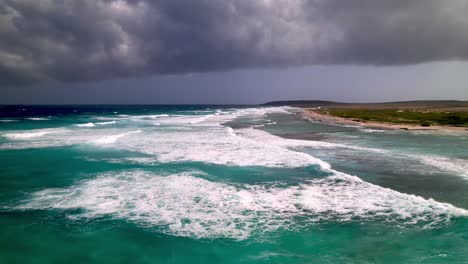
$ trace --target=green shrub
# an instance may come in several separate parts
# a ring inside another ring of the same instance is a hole
[[[423,127],[427,127],[431,126],[431,124],[427,122],[424,122],[419,125]]]

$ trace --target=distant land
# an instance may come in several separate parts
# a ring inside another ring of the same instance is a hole
[[[297,101],[277,101],[263,104],[267,106],[292,106],[304,108],[308,118],[317,121],[331,121],[339,123],[354,124],[371,127],[402,129],[408,130],[413,129],[451,130],[464,131],[468,128],[468,101],[446,100],[432,100],[410,101],[394,102],[372,103],[348,103],[328,101],[312,100],[299,100]]]
[[[304,108],[311,107],[322,107],[339,108],[362,109],[392,109],[396,108],[408,110],[410,109],[439,108],[461,108],[457,110],[468,111],[468,101],[450,100],[423,100],[405,101],[387,102],[365,103],[354,103],[340,102],[320,100],[291,100],[289,101],[276,101],[268,102],[262,105],[271,106],[289,106],[304,107]]]

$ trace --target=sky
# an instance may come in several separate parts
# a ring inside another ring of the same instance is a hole
[[[346,0],[115,0],[0,0],[0,104],[255,104],[278,100],[324,100],[360,102],[443,99],[468,100],[468,0]]]

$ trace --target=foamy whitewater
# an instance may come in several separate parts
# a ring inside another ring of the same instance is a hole
[[[88,249],[76,253],[87,256],[82,262],[106,262],[115,248],[134,262],[147,263],[145,253],[152,260],[186,264],[195,258],[204,263],[233,262],[298,263],[322,262],[341,263],[390,263],[401,262],[460,263],[467,259],[468,199],[466,192],[468,185],[468,144],[462,135],[421,134],[404,131],[398,132],[309,122],[301,117],[301,109],[288,107],[236,107],[185,106],[169,107],[126,107],[30,109],[45,111],[45,116],[12,116],[0,125],[0,147],[2,192],[0,201],[2,228],[1,243],[13,242],[40,250],[45,240],[54,248],[50,261],[71,254],[79,244]],[[384,247],[385,254],[377,254],[374,244]],[[25,257],[21,254],[7,257],[18,260]],[[415,249],[402,253],[401,248]],[[95,244],[90,248],[83,245]]]
[[[26,203],[17,208],[22,209],[71,209],[80,208],[85,209],[85,213],[69,216],[73,218],[96,218],[106,215],[134,221],[145,226],[164,226],[163,231],[173,235],[201,238],[210,238],[227,237],[237,239],[246,239],[253,233],[272,231],[281,228],[299,229],[319,220],[340,221],[350,221],[354,218],[359,219],[381,219],[398,224],[415,224],[421,222],[432,226],[442,221],[447,221],[452,217],[468,216],[468,211],[447,204],[424,199],[413,195],[407,195],[366,183],[355,177],[341,174],[311,181],[305,184],[287,188],[267,188],[257,185],[232,185],[209,181],[195,177],[191,173],[171,175],[163,177],[139,171],[132,171],[127,173],[104,175],[98,175],[96,179],[85,181],[71,188],[57,189],[48,189],[34,193]],[[290,219],[299,216],[306,217],[307,220],[289,223]]]

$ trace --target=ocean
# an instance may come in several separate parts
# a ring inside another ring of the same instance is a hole
[[[0,110],[0,263],[468,263],[468,134],[450,132],[380,130],[361,127],[309,122],[301,114],[301,109],[288,107],[218,106],[3,106]]]

